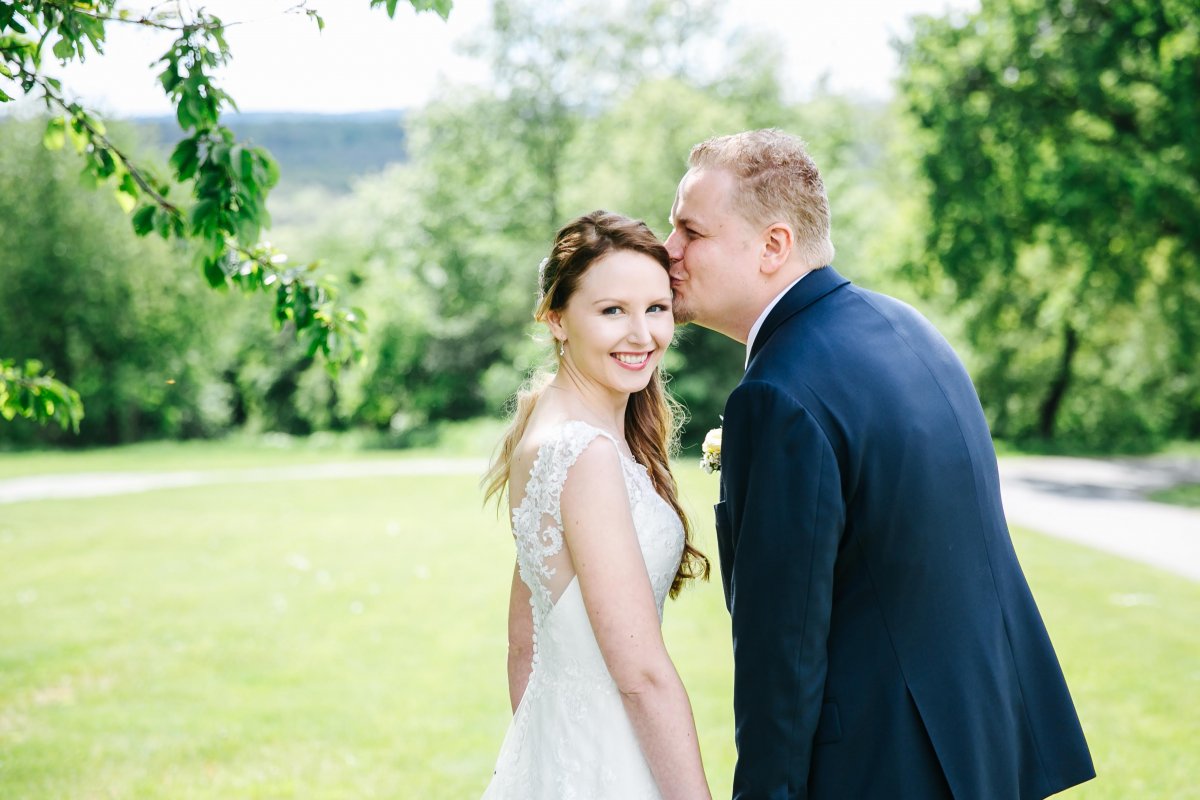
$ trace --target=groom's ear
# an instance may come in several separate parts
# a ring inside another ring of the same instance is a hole
[[[760,272],[766,275],[772,275],[780,269],[790,258],[794,243],[794,235],[790,225],[781,221],[772,223],[763,230],[763,243],[760,261]]]

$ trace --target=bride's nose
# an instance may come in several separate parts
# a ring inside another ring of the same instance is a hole
[[[628,334],[628,338],[631,343],[642,344],[648,344],[651,340],[648,321],[644,314],[640,315],[635,314],[630,316],[630,329]]]

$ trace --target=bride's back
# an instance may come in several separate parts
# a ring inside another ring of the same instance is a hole
[[[569,468],[581,451],[597,438],[605,438],[599,426],[580,420],[578,410],[548,392],[540,397],[514,450],[510,466],[508,498],[513,529],[519,548],[525,544],[526,582],[532,573],[538,575],[551,605],[556,603],[576,575],[568,544],[563,539],[560,499],[565,483],[573,478]],[[614,440],[611,444],[621,450]]]

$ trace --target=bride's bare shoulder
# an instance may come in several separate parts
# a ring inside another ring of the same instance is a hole
[[[548,416],[531,421],[514,449],[512,461],[513,467],[525,470],[530,469],[546,445],[560,442],[568,438],[589,441],[600,436],[601,430],[588,422],[560,415]],[[592,449],[585,446],[586,451]]]
[[[561,436],[563,426],[566,420],[554,416],[544,415],[540,418],[532,418],[518,441],[513,453],[513,464],[528,467],[532,466],[543,446]]]

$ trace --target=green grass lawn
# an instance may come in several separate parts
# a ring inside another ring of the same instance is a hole
[[[1155,492],[1150,495],[1149,499],[1159,502],[1190,507],[1200,507],[1200,484],[1184,484]]]
[[[226,441],[152,442],[120,447],[94,448],[76,452],[62,451],[0,452],[0,480],[38,475],[92,472],[115,472],[178,471],[257,468],[373,459],[410,457],[415,451],[322,448],[306,445],[303,440],[285,436],[263,436]]]
[[[80,450],[39,450],[23,452],[0,451],[0,480],[55,473],[177,471],[280,467],[320,463],[447,456],[489,458],[505,424],[497,420],[481,419],[440,425],[427,435],[437,446],[398,449],[378,446],[380,442],[352,432],[341,434],[320,433],[307,437],[295,437],[284,434],[236,435],[224,440],[199,440],[184,442],[149,442],[118,447],[103,447]]]
[[[0,797],[10,800],[117,798],[476,798],[486,783],[509,717],[505,674],[505,611],[513,548],[504,523],[480,506],[473,476],[315,481],[183,489],[74,501],[30,502],[0,508]],[[1195,742],[1200,741],[1200,660],[1194,626],[1200,615],[1200,585],[1028,532],[1017,531],[1017,546],[1061,656],[1095,756],[1101,779],[1062,796],[1072,800],[1199,797],[1194,765]],[[728,625],[718,580],[689,590],[666,610],[668,645],[692,697],[714,797],[728,797],[733,761]],[[714,552],[709,510],[717,482],[687,461],[678,470],[687,506],[694,510],[702,548]],[[188,447],[160,446],[110,455],[108,463],[136,463],[139,470],[168,469],[194,458]],[[220,451],[207,449],[204,464],[270,465],[277,455]],[[63,456],[55,468],[75,472],[91,467]],[[6,457],[17,467],[32,454]]]

